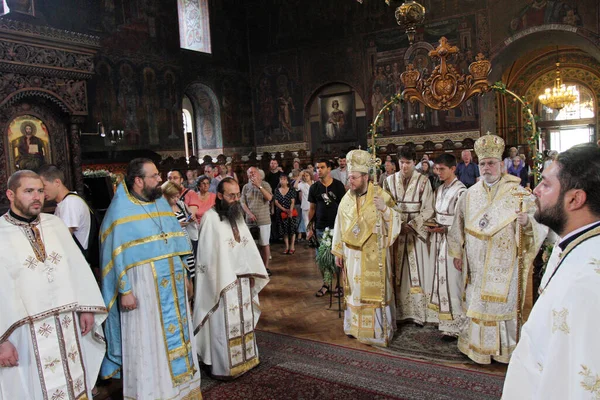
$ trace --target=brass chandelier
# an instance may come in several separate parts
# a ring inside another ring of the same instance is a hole
[[[558,59],[558,47],[557,50],[556,75],[553,88],[546,88],[545,93],[539,96],[539,101],[546,106],[553,109],[560,110],[567,106],[574,104],[578,98],[578,94],[574,86],[567,87],[562,81],[560,67],[560,63]]]
[[[414,0],[406,0],[400,5],[397,4],[402,0],[385,0],[386,4],[391,7],[398,5],[395,10],[395,17],[398,25],[404,28],[409,40],[409,42],[412,46],[414,40],[417,26],[422,25],[425,18],[426,8],[422,5]],[[362,4],[364,0],[356,0]]]

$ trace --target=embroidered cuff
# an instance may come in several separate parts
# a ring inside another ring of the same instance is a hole
[[[123,295],[131,293],[132,289],[127,276],[126,274],[120,279],[119,284],[119,292],[122,296]]]

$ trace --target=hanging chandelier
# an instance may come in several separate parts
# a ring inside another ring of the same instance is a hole
[[[546,106],[553,109],[560,110],[575,103],[578,98],[575,87],[571,86],[567,87],[562,81],[560,67],[560,63],[558,60],[558,47],[557,49],[556,75],[553,88],[546,88],[545,93],[539,96],[539,101]]]
[[[398,24],[399,25],[404,28],[409,40],[409,42],[412,46],[414,40],[417,26],[422,25],[425,18],[426,8],[422,5],[414,0],[406,0],[395,9],[395,17]],[[399,0],[385,0],[385,3],[389,6],[393,7],[401,1]],[[356,0],[362,4],[364,0]]]

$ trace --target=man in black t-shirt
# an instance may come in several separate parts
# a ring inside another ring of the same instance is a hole
[[[346,192],[344,184],[338,180],[331,177],[331,162],[327,160],[320,160],[317,165],[318,170],[319,180],[310,187],[308,197],[310,203],[309,216],[309,223],[307,229],[309,239],[314,234],[319,241],[322,238],[325,228],[333,229],[339,203]],[[329,289],[328,282],[324,282],[321,288],[316,294],[317,297],[321,297],[326,294]]]

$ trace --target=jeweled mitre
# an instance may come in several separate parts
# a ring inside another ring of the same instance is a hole
[[[369,173],[369,169],[372,163],[371,159],[371,155],[368,151],[357,149],[359,150],[353,150],[347,153],[346,159],[347,161],[347,168],[350,173],[352,172]]]
[[[487,134],[482,136],[475,141],[474,148],[476,154],[479,160],[487,158],[491,158],[502,159],[502,155],[505,147],[505,143],[503,139],[497,135],[493,135],[488,132]]]

